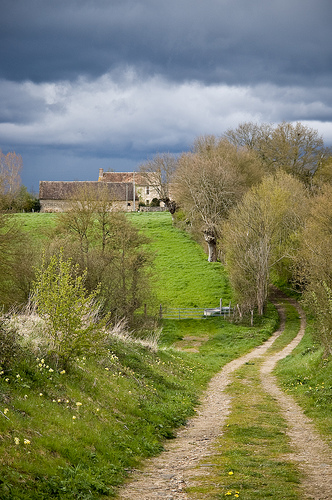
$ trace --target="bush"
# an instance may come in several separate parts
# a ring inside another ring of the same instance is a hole
[[[99,306],[96,300],[96,296],[99,292],[98,288],[89,295],[84,286],[86,278],[86,271],[80,277],[78,266],[74,266],[70,260],[64,260],[61,251],[59,255],[54,255],[46,267],[44,259],[42,266],[37,272],[32,301],[36,306],[39,315],[45,320],[51,341],[50,351],[56,354],[58,360],[65,365],[75,357],[88,352],[97,353],[101,348],[106,336],[104,327],[109,318],[99,319]]]
[[[151,207],[160,207],[160,200],[157,198],[153,198],[150,204]]]

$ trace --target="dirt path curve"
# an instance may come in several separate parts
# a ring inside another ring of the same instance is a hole
[[[271,373],[277,362],[290,354],[292,350],[296,347],[304,335],[306,322],[304,312],[298,304],[294,301],[288,300],[298,311],[301,318],[301,326],[298,335],[283,350],[268,358],[263,364],[260,372],[262,385],[265,390],[274,397],[281,409],[283,416],[287,423],[288,427],[287,433],[291,439],[291,443],[294,453],[287,455],[287,459],[297,462],[304,475],[302,483],[305,498],[311,498],[317,500],[332,500],[332,449],[321,439],[319,434],[314,428],[311,420],[305,416],[301,408],[294,400],[291,396],[287,395],[278,388],[276,381],[276,377],[272,376]]]
[[[189,486],[196,473],[201,474],[202,467],[206,468],[206,475],[213,464],[200,464],[201,460],[211,455],[214,451],[211,445],[217,437],[222,434],[222,428],[230,411],[230,397],[223,391],[231,381],[231,374],[245,363],[264,355],[269,348],[284,329],[285,317],[283,309],[278,306],[281,322],[279,330],[275,332],[269,340],[249,353],[229,363],[215,376],[211,380],[202,403],[197,412],[197,416],[191,419],[185,427],[178,431],[176,439],[169,441],[165,444],[166,449],[161,455],[145,461],[142,470],[137,470],[132,473],[130,480],[119,493],[117,499],[122,500],[191,500],[184,490]],[[271,357],[264,365],[264,374],[270,382],[264,383],[265,390],[278,390],[272,376],[267,375],[272,369],[269,361],[275,358],[275,364],[279,358]],[[305,472],[310,474],[310,469],[317,466],[317,462],[311,464],[309,456],[301,459],[297,453],[291,456],[292,460],[305,460],[302,465],[307,467]],[[296,405],[293,400],[281,394],[291,400],[285,404],[284,411],[288,413],[293,411]],[[320,464],[320,468],[331,474],[331,468],[324,458],[324,464]],[[290,348],[290,352],[301,339],[304,331],[304,323],[294,346]],[[326,450],[319,449],[317,456],[329,455]],[[323,499],[332,498],[331,496],[316,496],[307,498]],[[306,486],[306,490],[313,483],[312,478]],[[318,436],[315,436],[311,441],[318,443]],[[292,416],[291,420],[300,418],[297,414]],[[297,443],[299,437],[294,432],[294,438]],[[314,485],[313,493],[316,494],[316,486]],[[284,357],[289,353],[284,349]],[[308,444],[310,437],[306,436],[306,441]],[[319,495],[324,490],[320,486]],[[305,419],[303,413],[299,410],[300,415]]]

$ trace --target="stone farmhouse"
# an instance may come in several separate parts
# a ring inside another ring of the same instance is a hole
[[[145,177],[139,173],[135,172],[112,172],[108,171],[106,172],[101,168],[99,171],[99,181],[115,183],[132,183],[135,187],[135,191],[138,195],[139,201],[143,202],[147,206],[151,204],[152,200],[155,198],[159,198],[158,190],[155,185],[149,185]]]
[[[98,181],[40,181],[39,186],[39,197],[41,208],[41,212],[63,212],[70,209],[72,201],[79,192],[83,192],[86,187],[91,195],[95,194],[96,201],[104,191],[106,185],[108,195],[114,209],[125,211],[136,211],[139,207],[139,202],[149,205],[153,198],[158,198],[158,192],[155,186],[149,186],[143,176],[138,173],[132,172],[105,172],[100,168]]]

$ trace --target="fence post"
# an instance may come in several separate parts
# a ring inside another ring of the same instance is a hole
[[[220,298],[220,317],[222,314],[222,298]]]

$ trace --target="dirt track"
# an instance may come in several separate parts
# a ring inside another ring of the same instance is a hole
[[[197,417],[192,418],[185,427],[178,432],[176,439],[166,443],[166,450],[159,456],[145,461],[141,470],[133,471],[129,481],[119,493],[118,500],[190,500],[190,496],[185,491],[186,487],[191,485],[196,473],[201,476],[203,467],[208,475],[209,468],[214,464],[200,464],[201,460],[213,453],[212,444],[218,436],[222,435],[222,429],[230,410],[230,397],[223,391],[231,381],[231,374],[243,364],[256,358],[262,357],[284,329],[285,319],[283,308],[278,306],[281,321],[280,328],[269,340],[249,353],[227,364],[211,381],[197,413]],[[303,485],[303,498],[322,500],[332,499],[332,450],[320,437],[313,427],[311,422],[291,397],[285,394],[277,387],[275,379],[271,373],[277,361],[288,355],[300,341],[304,334],[305,324],[305,315],[296,303],[292,303],[298,308],[301,318],[301,327],[296,337],[286,348],[274,355],[268,356],[262,365],[261,372],[262,386],[278,403],[288,426],[288,431],[294,452],[286,458],[298,464],[304,475]]]

